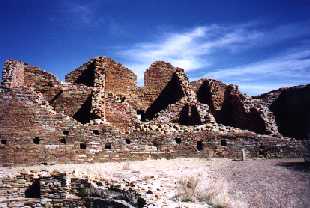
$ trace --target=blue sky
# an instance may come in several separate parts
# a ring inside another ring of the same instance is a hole
[[[109,56],[133,70],[138,76],[139,84],[143,83],[143,73],[154,60],[163,60],[185,69],[188,73],[191,80],[207,77],[221,80],[228,83],[238,84],[243,92],[254,95],[281,87],[310,83],[310,0],[256,0],[216,0],[212,1],[202,0],[82,0],[0,0],[0,63],[9,58],[21,60],[41,67],[54,74],[60,79],[64,79],[65,74],[95,56]]]

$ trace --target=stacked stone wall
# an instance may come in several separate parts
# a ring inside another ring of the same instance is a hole
[[[49,103],[50,102],[54,99],[57,94],[61,92],[61,87],[60,83],[56,78],[55,76],[49,73],[44,71],[37,67],[32,66],[28,64],[25,64],[24,75],[24,86],[27,87],[32,88],[37,92],[43,94],[43,95]]]
[[[285,136],[292,137],[299,139],[306,139],[310,138],[310,113],[309,109],[310,103],[310,96],[309,98],[310,90],[310,85],[303,85],[294,87],[286,88],[281,88],[264,94],[260,96],[255,97],[255,99],[259,100],[266,105],[274,115],[280,133]]]
[[[252,98],[241,93],[236,86],[224,84],[213,80],[194,83],[190,84],[183,69],[175,68],[166,62],[156,62],[146,71],[146,85],[142,88],[136,89],[134,73],[108,58],[100,57],[90,61],[65,77],[68,83],[61,83],[53,76],[37,68],[21,62],[7,62],[13,65],[6,65],[5,69],[9,69],[10,73],[4,73],[4,86],[0,88],[0,165],[81,162],[98,162],[128,160],[141,160],[152,158],[188,156],[203,157],[215,156],[237,158],[244,148],[249,157],[300,157],[302,153],[301,141],[281,137],[273,126],[275,124],[273,115],[268,109],[261,98]],[[263,135],[240,129],[246,129],[269,135]],[[299,97],[307,99],[306,93]],[[224,126],[219,123],[223,123],[232,127]],[[142,114],[147,119],[143,121]],[[207,88],[202,88],[203,83]]]
[[[167,63],[162,61],[159,61],[155,62],[145,71],[144,76],[144,88],[145,98],[144,98],[147,103],[153,103],[155,100],[160,94],[172,78],[174,73],[175,73],[175,68],[169,63]]]
[[[2,73],[2,85],[7,88],[14,88],[19,87],[24,85],[24,63],[19,61],[11,60],[9,60],[4,63],[4,67]]]

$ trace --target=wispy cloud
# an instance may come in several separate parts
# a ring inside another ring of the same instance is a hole
[[[151,62],[158,60],[164,60],[172,63],[173,65],[181,67],[188,71],[191,71],[201,69],[207,66],[211,66],[213,64],[204,57],[217,49],[227,49],[232,50],[233,46],[245,44],[249,41],[257,38],[260,34],[255,31],[250,33],[244,29],[223,27],[216,25],[212,25],[210,26],[204,26],[196,27],[188,31],[179,33],[164,33],[161,37],[149,42],[136,43],[132,48],[117,51],[117,54],[122,57],[126,57],[128,66],[134,69],[140,79],[142,78],[143,72]]]
[[[265,92],[276,88],[310,82],[310,49],[295,49],[294,51],[290,50],[283,54],[270,58],[266,60],[256,62],[245,65],[235,67],[223,68],[215,69],[214,72],[205,73],[204,77],[208,77],[222,80],[228,82],[239,84],[241,88],[250,94],[257,94],[261,92]]]
[[[88,28],[97,29],[100,27],[105,29],[105,31],[110,33],[117,34],[121,33],[122,29],[120,25],[112,16],[106,15],[102,10],[109,2],[105,1],[103,2],[98,0],[88,1],[80,1],[66,0],[59,5],[59,9],[57,15],[50,17],[50,21],[55,22],[59,22],[61,26],[63,26],[78,29],[90,29]]]
[[[282,84],[290,85],[303,82],[310,81],[309,73],[310,61],[310,47],[298,48],[297,46],[299,41],[304,43],[310,36],[310,28],[307,26],[309,22],[296,23],[270,27],[257,22],[253,23],[230,25],[218,25],[216,24],[191,28],[186,31],[170,33],[164,32],[158,37],[146,42],[139,42],[128,48],[122,49],[117,49],[116,54],[122,58],[128,66],[137,73],[140,83],[143,78],[143,73],[148,66],[155,60],[162,60],[167,61],[176,66],[182,67],[193,75],[198,74],[202,74],[226,81],[232,83],[241,84],[241,88],[247,88],[246,92],[253,94],[278,86]],[[266,48],[272,48],[271,57],[252,63],[245,61],[240,61],[241,56],[246,61],[248,54],[257,53],[263,54]],[[286,52],[276,56],[274,54],[279,53],[278,45],[295,42],[295,50],[289,50],[289,45]],[[227,57],[240,59],[233,63],[224,63]],[[272,78],[274,83],[270,82]],[[253,84],[260,82],[262,84]]]
[[[69,4],[65,7],[67,7],[67,12],[79,21],[84,24],[91,24],[93,20],[94,16],[93,5],[91,4],[80,4],[71,2],[66,4]]]
[[[58,14],[52,17],[50,17],[50,20],[54,22],[57,21],[61,22],[62,24],[64,21],[66,26],[73,25],[79,26],[81,27],[94,24],[96,15],[96,9],[97,3],[96,1],[90,2],[83,2],[83,3],[76,1],[69,0],[67,1],[63,1],[59,6]]]

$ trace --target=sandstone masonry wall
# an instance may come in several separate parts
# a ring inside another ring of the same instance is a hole
[[[155,100],[160,94],[167,84],[172,78],[173,75],[175,71],[175,68],[169,63],[167,63],[162,61],[159,61],[155,62],[145,71],[144,76],[144,84],[145,100],[149,103],[153,103]]]
[[[215,81],[203,82],[192,85],[188,82],[185,72],[181,69],[164,62],[154,62],[146,73],[146,87],[136,89],[135,78],[132,72],[108,58],[100,57],[90,61],[66,76],[67,83],[60,83],[54,76],[22,62],[10,62],[5,66],[4,83],[0,90],[0,165],[4,165],[77,162],[97,162],[131,160],[143,160],[149,158],[188,156],[207,157],[211,155],[238,158],[244,148],[250,157],[300,157],[302,153],[301,141],[281,137],[273,127],[275,123],[269,109],[260,98],[252,98],[240,93],[237,87],[232,85],[225,85]],[[194,89],[200,90],[202,83],[207,84],[198,96]],[[216,122],[225,119],[223,123],[235,127],[228,127]],[[263,135],[240,129],[236,127],[270,135]],[[148,119],[143,120],[143,116]]]
[[[310,85],[302,85],[294,87],[286,88],[282,88],[255,97],[267,106],[273,113],[280,133],[286,136],[292,137],[300,139],[310,139],[310,113],[309,109],[310,103],[310,96],[309,98],[310,90]]]
[[[11,60],[7,60],[4,65],[4,66],[2,74],[2,84],[4,87],[11,88],[19,87],[24,85],[24,63],[19,61]]]

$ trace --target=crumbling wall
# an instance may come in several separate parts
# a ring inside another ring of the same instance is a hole
[[[44,71],[39,68],[26,63],[19,61],[9,60],[4,63],[3,78],[3,86],[9,88],[26,87],[33,88],[37,92],[43,94],[47,101],[51,101],[60,91],[60,82],[56,78],[56,77],[47,72]]]
[[[187,77],[183,69],[179,68],[175,68],[175,72],[171,79],[158,97],[149,107],[146,112],[146,119],[153,119],[151,123],[161,123],[161,125],[170,123],[175,124],[188,125],[190,126],[195,125],[199,125],[207,123],[214,125],[214,120],[213,116],[209,112],[209,108],[207,104],[203,104],[198,102],[196,95],[192,87],[189,82]]]
[[[124,96],[124,99],[129,98],[136,97],[136,75],[131,71],[125,67],[109,58],[105,57],[96,57],[98,58],[92,59],[88,62],[67,75],[66,76],[66,81],[74,84],[85,85],[92,88],[92,94],[83,107],[76,117],[80,117],[82,113],[83,115],[89,113],[90,118],[82,122],[84,123],[88,123],[91,119],[99,119],[103,120],[106,119],[105,113],[106,109],[105,103],[106,101],[106,97],[110,95]],[[113,118],[114,113],[109,113],[107,121],[117,120],[120,118]]]
[[[136,76],[132,71],[118,63],[109,58],[104,58],[100,60],[101,67],[105,69],[105,78],[106,84],[105,89],[107,93],[111,93],[115,95],[122,95],[126,97],[129,97],[135,94],[136,88],[136,81],[137,77]]]
[[[197,98],[200,102],[208,104],[212,113],[215,117],[217,122],[225,125],[253,131],[258,133],[265,134],[278,134],[278,130],[273,113],[258,99],[252,98],[240,92],[237,86],[233,85],[226,85],[222,82],[210,79],[204,79],[192,83],[192,84],[196,90]]]
[[[49,73],[44,71],[38,67],[32,66],[28,64],[24,63],[24,86],[32,88],[37,92],[41,93],[46,98],[48,102],[50,102],[54,99],[57,94],[61,92],[61,88],[60,83],[56,78],[55,76]]]
[[[215,115],[220,111],[221,111],[223,105],[225,92],[226,88],[227,85],[220,81],[215,80],[211,79],[199,79],[201,80],[191,82],[191,84],[197,94],[197,98],[199,102],[206,104],[208,104],[213,115]]]
[[[93,59],[92,59],[78,68],[69,73],[65,78],[66,81],[75,84],[82,84],[91,87],[103,87],[106,93],[111,93],[115,95],[120,95],[129,96],[135,93],[136,89],[136,75],[130,70],[119,63],[116,62],[110,58],[104,57],[98,57]]]
[[[37,171],[23,171],[14,175],[0,177],[0,206],[3,207],[78,207],[82,208],[91,207],[114,207],[123,208],[142,207],[150,205],[151,201],[147,205],[145,200],[141,195],[145,192],[138,186],[134,186],[125,180],[120,182],[112,180],[113,181],[102,178],[90,178],[87,176],[76,177],[73,173],[59,172],[55,170],[53,172],[45,171],[35,172]]]
[[[145,98],[144,98],[149,104],[153,103],[166,87],[173,77],[174,71],[175,73],[175,68],[169,63],[168,63],[161,61],[157,61],[153,63],[152,63],[150,67],[144,72],[144,88]]]
[[[74,84],[78,84],[78,85],[82,84],[87,86],[89,87],[93,87],[94,85],[95,70],[94,61],[92,58],[90,61],[84,64],[71,72],[65,76],[65,81]]]
[[[224,100],[222,108],[217,117],[217,121],[224,124],[243,129],[247,129],[258,133],[265,134],[278,134],[277,126],[276,126],[273,114],[262,104],[257,100],[252,99],[244,94],[241,94],[237,87],[233,85],[227,85],[225,92]]]
[[[262,99],[274,114],[280,133],[286,136],[297,138],[299,139],[310,138],[310,112],[309,108],[310,104],[310,85],[304,85],[302,86],[293,87],[287,88],[282,88],[278,90],[267,93],[257,97],[257,98]]]
[[[115,96],[109,95],[106,104],[106,121],[110,123],[113,126],[119,129],[121,132],[125,133],[127,132],[136,125],[139,121],[136,110],[121,96]]]
[[[160,111],[166,109],[170,103],[171,104],[175,103],[178,101],[185,95],[180,84],[180,80],[176,74],[174,74],[171,79],[166,85],[158,96],[145,112],[145,115],[146,119],[150,120],[154,118]]]
[[[23,75],[27,75],[22,86],[22,79],[13,78],[7,80],[20,80],[11,82],[13,87],[9,88],[5,87],[0,88],[0,165],[27,164],[34,164],[56,162],[94,162],[117,161],[130,159],[137,160],[152,158],[186,156],[208,156],[210,151],[215,151],[217,156],[234,157],[240,153],[242,148],[247,149],[251,156],[257,155],[261,149],[269,149],[271,157],[296,155],[300,153],[299,142],[291,139],[269,136],[265,138],[255,133],[221,125],[216,123],[208,105],[213,106],[213,113],[218,120],[228,125],[263,133],[275,134],[273,115],[264,104],[263,100],[257,98],[253,99],[240,93],[237,87],[232,85],[224,86],[214,81],[206,82],[207,88],[201,88],[198,84],[195,89],[201,89],[201,96],[197,96],[193,88],[189,83],[184,70],[163,62],[155,62],[146,73],[146,86],[134,92],[133,76],[118,64],[107,58],[97,58],[92,60],[67,76],[69,83],[61,84],[51,75],[28,65],[24,65],[24,71]],[[145,108],[150,122],[138,121],[138,114],[142,117]],[[59,84],[59,92],[52,96],[53,89],[57,89]],[[120,92],[123,81],[126,89]],[[147,97],[138,103],[136,99]],[[124,81],[119,75],[126,77]],[[219,96],[214,95],[220,90]],[[223,142],[218,139],[222,138]]]
[[[67,85],[62,85],[61,89],[58,94],[54,96],[54,97],[50,102],[50,104],[54,107],[55,111],[64,113],[64,114],[69,116],[72,117],[81,109],[83,104],[86,103],[87,98],[91,96],[92,94],[92,88],[85,86],[81,85],[81,86],[66,84]]]
[[[2,85],[7,88],[13,88],[20,87],[24,85],[24,63],[19,61],[12,60],[8,60],[4,63],[4,67],[2,73]]]

